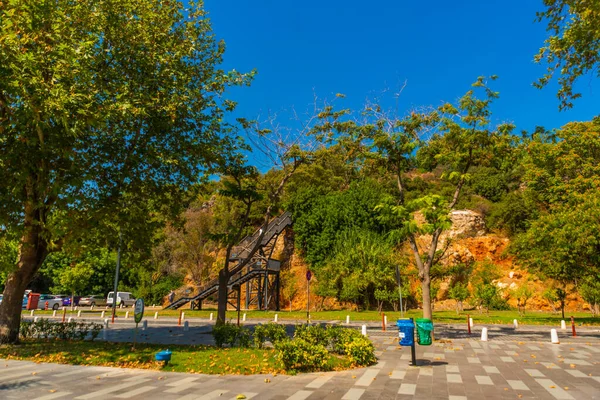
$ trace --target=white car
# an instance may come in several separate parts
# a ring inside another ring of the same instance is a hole
[[[117,306],[122,306],[124,307],[133,306],[135,302],[135,298],[133,297],[132,293],[128,292],[117,292]],[[106,303],[109,307],[113,305],[113,297],[114,291],[113,293],[112,291],[108,293]]]
[[[54,296],[55,295],[45,294],[41,294],[38,303],[38,309],[42,310],[46,309],[46,301],[48,304],[47,310],[57,310],[63,306],[62,298]]]

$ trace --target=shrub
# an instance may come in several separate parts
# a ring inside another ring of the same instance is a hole
[[[339,354],[345,354],[345,348],[347,343],[351,342],[354,338],[358,337],[362,337],[362,335],[359,331],[355,329],[345,328],[338,326],[329,326],[326,330],[330,348],[332,352]]]
[[[45,319],[41,319],[35,322],[27,321],[21,321],[20,334],[23,339],[52,339],[50,338],[65,340],[84,340],[89,337],[92,340],[96,339],[102,329],[102,325],[97,323],[75,322],[56,322]]]
[[[215,325],[212,332],[216,346],[221,347],[226,344],[233,348],[236,344],[241,347],[248,347],[250,343],[250,339],[251,335],[249,329],[226,322],[223,324]]]
[[[286,370],[297,371],[309,371],[320,370],[327,365],[329,355],[326,348],[322,345],[316,344],[312,344],[304,340],[298,338],[293,340],[282,340],[277,342],[275,349],[279,351],[278,356],[284,365]]]
[[[311,344],[317,344],[326,347],[328,346],[329,342],[328,334],[325,328],[318,324],[317,325],[304,324],[295,326],[294,338],[301,339]]]
[[[266,324],[260,324],[255,327],[254,332],[254,341],[255,347],[259,348],[263,347],[265,341],[268,340],[274,345],[281,340],[288,339],[287,332],[286,334],[285,326],[274,323],[268,323]]]
[[[361,335],[359,336],[353,337],[353,339],[345,344],[345,352],[349,359],[354,365],[361,366],[367,366],[376,363],[376,358],[374,353],[375,349],[373,344],[366,336]]]

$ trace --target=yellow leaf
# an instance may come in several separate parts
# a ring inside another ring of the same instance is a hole
[[[241,399],[239,400],[243,399],[246,399],[246,396],[242,394],[238,394],[236,397],[236,399]]]
[[[556,388],[555,387],[554,385],[552,385],[548,387],[552,388]]]

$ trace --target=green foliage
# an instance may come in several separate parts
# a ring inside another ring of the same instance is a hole
[[[327,336],[329,341],[329,345],[332,352],[339,354],[346,354],[346,345],[354,340],[356,338],[364,336],[356,329],[344,328],[340,326],[327,326]]]
[[[517,299],[517,304],[521,313],[524,314],[526,305],[529,299],[533,296],[534,292],[533,288],[529,285],[530,281],[526,281],[513,292],[513,297]]]
[[[298,339],[303,340],[311,344],[316,345],[321,345],[327,347],[329,343],[329,338],[328,331],[324,327],[319,324],[312,325],[310,324],[303,324],[295,326],[294,340]]]
[[[226,322],[226,323],[213,326],[212,334],[214,338],[217,347],[222,347],[225,345],[232,347],[236,345],[240,347],[249,347],[250,343],[251,333],[249,329]]]
[[[21,321],[20,334],[23,339],[50,339],[73,340],[84,340],[88,338],[93,341],[99,334],[102,329],[102,324],[81,322],[56,322],[43,318],[36,321]]]
[[[532,221],[536,219],[539,213],[536,204],[531,200],[527,194],[520,191],[512,192],[507,195],[499,202],[493,205],[489,216],[486,221],[489,227],[503,230],[511,236],[526,231]]]
[[[536,62],[545,62],[547,66],[547,73],[533,84],[540,88],[546,86],[552,79],[555,73],[559,74],[558,80],[559,88],[557,95],[560,102],[559,109],[571,108],[575,99],[581,97],[580,93],[574,92],[574,85],[578,79],[588,74],[595,74],[600,78],[600,51],[598,43],[600,42],[600,33],[597,28],[600,23],[600,3],[596,1],[578,0],[544,0],[545,10],[537,13],[538,22],[546,21],[550,35],[545,41],[544,45],[535,57]]]
[[[508,191],[508,180],[504,173],[495,168],[489,167],[481,167],[474,170],[471,174],[468,184],[469,186],[476,194],[495,202],[499,201]]]
[[[275,345],[275,349],[279,352],[278,356],[287,371],[314,371],[323,369],[327,364],[329,358],[329,354],[327,350],[323,345],[317,344],[313,344],[301,339],[288,340],[278,341]]]
[[[373,343],[366,337],[362,335],[355,337],[350,341],[345,344],[345,352],[348,357],[353,364],[357,366],[368,366],[374,364],[377,360],[374,353],[375,349]]]
[[[453,299],[457,302],[457,312],[460,306],[462,310],[462,304],[470,295],[469,289],[467,284],[463,282],[454,282],[450,287],[448,291],[448,296]]]
[[[599,314],[600,297],[600,282],[597,278],[589,277],[581,284],[579,288],[579,292],[582,297],[585,301],[589,303],[591,311],[595,315]]]
[[[269,323],[265,324],[259,324],[255,327],[253,335],[254,337],[254,343],[255,347],[259,348],[263,347],[265,341],[270,341],[274,345],[279,342],[288,338],[288,336],[284,325],[280,325],[275,323]]]

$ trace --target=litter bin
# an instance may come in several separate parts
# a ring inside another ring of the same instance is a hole
[[[431,319],[421,318],[416,319],[417,335],[418,345],[432,345],[432,338],[433,324]]]
[[[29,310],[35,310],[38,308],[38,304],[40,296],[40,294],[38,293],[29,293],[26,309]]]
[[[414,343],[414,326],[413,322],[409,319],[398,319],[397,322],[399,333],[400,342],[398,343],[402,346],[412,346]]]

